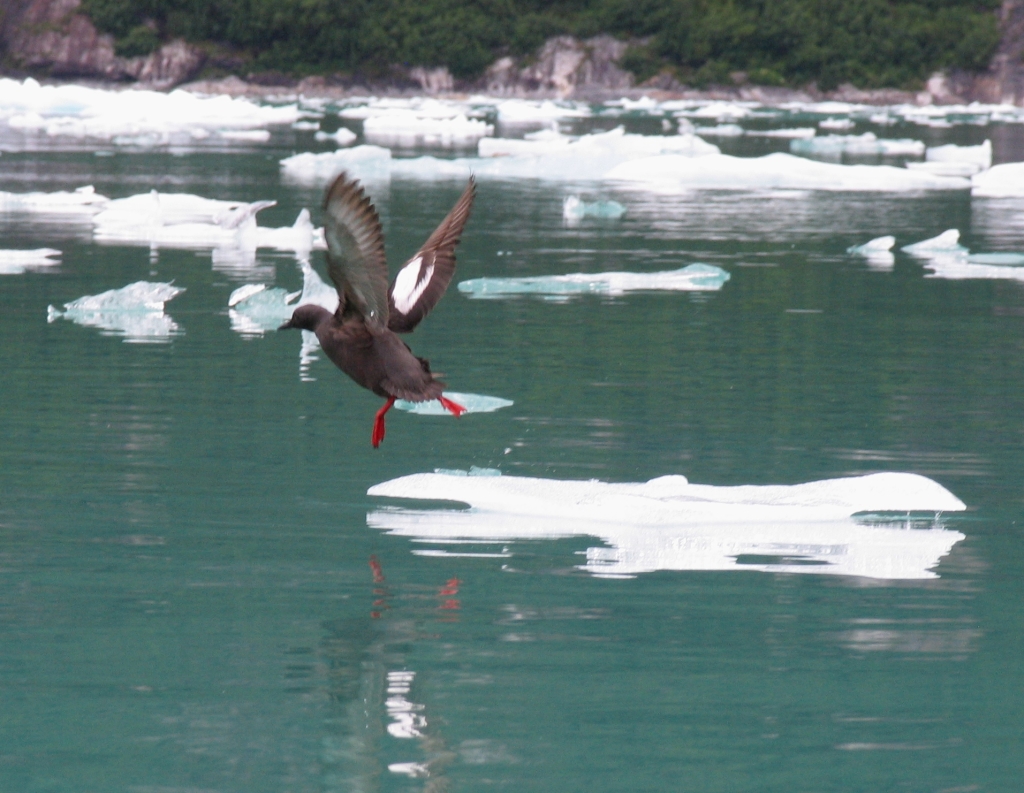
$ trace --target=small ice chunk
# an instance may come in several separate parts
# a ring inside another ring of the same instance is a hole
[[[263,284],[247,284],[235,290],[229,298],[229,318],[231,329],[245,337],[261,336],[267,331],[277,329],[290,318],[297,304],[295,300],[300,296],[298,292],[289,294],[284,288],[269,288]]]
[[[218,133],[221,138],[238,141],[262,143],[270,140],[271,134],[268,130],[219,130]]]
[[[814,138],[816,134],[815,128],[801,127],[803,128],[789,128],[762,130],[746,130],[744,134],[749,137],[758,137],[788,139],[807,139]]]
[[[979,166],[978,170],[984,170],[990,168],[992,164],[992,145],[990,139],[981,144],[974,146],[959,146],[955,144],[950,144],[927,148],[925,155],[926,161],[933,162],[960,163],[967,163]]]
[[[82,297],[66,304],[63,312],[49,305],[47,318],[49,323],[61,317],[84,326],[97,327],[111,335],[123,336],[125,342],[165,342],[180,329],[178,325],[164,313],[164,304],[186,290],[169,283],[140,281],[96,295]]]
[[[1017,198],[1024,197],[1024,162],[1014,162],[996,165],[972,177],[972,196],[977,197],[1004,198],[1010,197]]]
[[[619,219],[625,214],[626,208],[618,202],[611,200],[606,200],[594,202],[585,202],[575,195],[570,195],[563,200],[563,218],[567,221],[575,221],[587,217],[607,219]]]
[[[458,290],[471,298],[486,299],[499,299],[526,294],[564,298],[582,294],[595,294],[615,296],[634,291],[718,291],[730,277],[728,272],[716,266],[696,263],[673,271],[646,273],[612,272],[604,273],[579,273],[566,275],[513,278],[480,278],[463,281],[458,284]]]
[[[884,236],[875,238],[864,244],[848,248],[846,253],[860,255],[870,255],[880,252],[887,252],[891,250],[895,242],[895,237],[891,236]]]
[[[514,405],[513,401],[493,396],[453,392],[444,392],[445,397],[463,406],[467,413],[493,412],[502,408]],[[439,400],[433,400],[421,402],[412,402],[404,400],[397,400],[394,406],[401,410],[421,415],[451,415],[441,404]]]
[[[346,127],[340,127],[335,133],[329,133],[318,131],[314,136],[317,141],[333,140],[339,146],[348,146],[355,142],[358,137],[356,133]]]
[[[45,269],[60,264],[61,251],[49,248],[42,248],[28,250],[0,249],[0,275],[8,275],[21,274],[28,270]]]
[[[848,254],[861,256],[867,259],[870,267],[881,269],[889,269],[895,264],[895,256],[890,252],[895,242],[895,236],[881,236],[861,245],[850,246],[847,250]]]
[[[319,130],[321,124],[317,121],[303,120],[295,121],[291,126],[291,128],[298,131],[314,131]]]
[[[901,248],[903,251],[911,255],[928,258],[938,254],[943,255],[954,254],[958,255],[967,254],[968,249],[959,244],[960,232],[956,229],[950,229],[937,236]]]
[[[820,121],[818,124],[819,128],[832,131],[845,131],[855,128],[855,122],[849,118],[840,118],[830,117]]]

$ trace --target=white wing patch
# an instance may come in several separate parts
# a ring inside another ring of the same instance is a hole
[[[403,314],[408,314],[416,304],[429,284],[434,268],[433,262],[421,274],[422,256],[418,256],[400,270],[395,280],[392,293],[395,308]]]

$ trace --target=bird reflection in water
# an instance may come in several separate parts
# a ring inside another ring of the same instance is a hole
[[[444,771],[457,757],[428,714],[426,704],[416,701],[417,672],[409,668],[407,658],[417,641],[425,637],[414,619],[397,618],[391,602],[392,593],[380,561],[373,555],[368,559],[373,585],[369,618],[340,619],[326,624],[327,633],[320,648],[326,665],[328,695],[337,709],[327,721],[329,732],[323,739],[322,754],[324,790],[369,791],[384,787],[382,776],[386,772],[423,780],[424,793],[439,793],[451,787]],[[442,621],[455,621],[461,605],[458,595],[462,581],[453,576],[437,589],[434,611]],[[415,741],[415,752],[410,752],[408,741]]]

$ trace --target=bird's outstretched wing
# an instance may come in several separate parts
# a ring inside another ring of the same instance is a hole
[[[455,250],[470,213],[475,196],[475,180],[471,176],[463,193],[450,212],[415,255],[402,267],[391,286],[389,297],[389,315],[388,326],[392,331],[400,333],[410,332],[434,307],[446,291],[455,270]]]
[[[377,212],[357,180],[341,173],[326,191],[324,201],[328,272],[338,291],[340,300],[339,313],[359,313],[371,329],[387,327],[389,311],[388,304],[387,267],[383,234]]]

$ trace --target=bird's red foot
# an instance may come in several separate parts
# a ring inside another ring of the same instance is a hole
[[[371,439],[372,446],[377,449],[385,436],[385,415],[395,402],[396,398],[391,396],[384,405],[376,414]]]
[[[461,416],[466,411],[465,407],[442,396],[439,396],[438,399],[443,407],[457,417]]]

